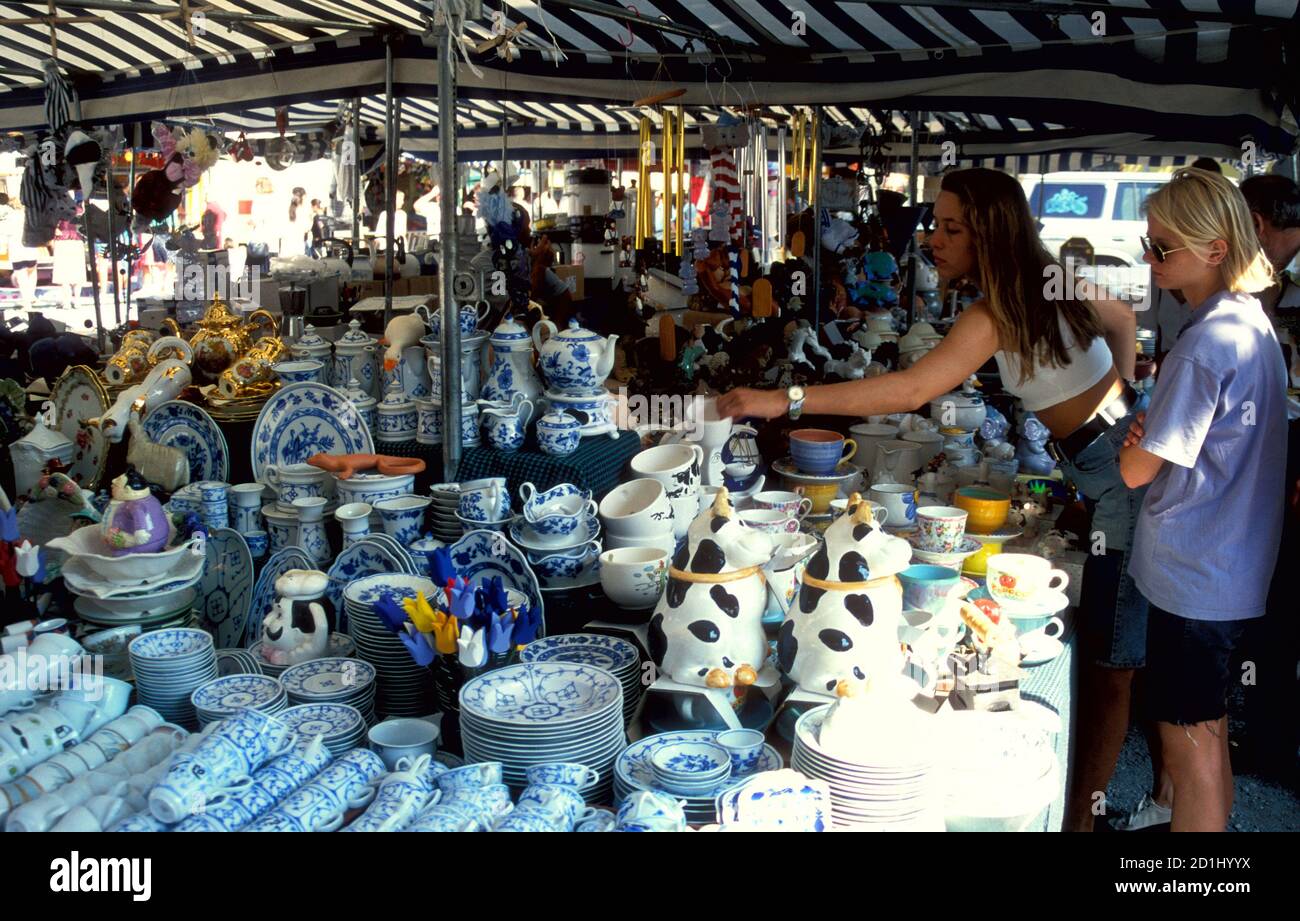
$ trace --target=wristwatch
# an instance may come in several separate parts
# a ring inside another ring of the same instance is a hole
[[[796,385],[791,387],[787,391],[787,396],[789,403],[788,415],[790,419],[796,420],[800,417],[805,399],[805,392],[803,387]]]

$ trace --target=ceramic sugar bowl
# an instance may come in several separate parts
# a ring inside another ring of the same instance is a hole
[[[375,434],[377,439],[382,442],[402,442],[414,440],[417,430],[417,411],[414,402],[406,398],[399,381],[394,380],[390,384],[383,401],[377,406],[378,430]]]
[[[895,675],[905,666],[899,640],[899,628],[902,621],[902,587],[896,575],[910,564],[911,548],[905,539],[891,537],[873,520],[871,505],[855,494],[850,498],[849,511],[827,527],[824,546],[813,554],[802,577],[796,602],[792,604],[777,639],[778,666],[804,690],[823,694],[833,694],[839,681],[858,681]]]
[[[571,454],[580,444],[582,424],[578,419],[559,410],[553,410],[540,418],[535,425],[538,443],[542,452],[550,455],[561,456]]]

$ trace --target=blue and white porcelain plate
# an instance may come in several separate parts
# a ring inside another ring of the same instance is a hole
[[[283,387],[267,400],[254,424],[251,447],[252,467],[255,479],[261,480],[265,467],[305,463],[308,458],[318,453],[342,455],[358,453],[375,454],[374,444],[368,427],[364,425],[356,408],[344,394],[330,387],[309,382],[299,382]]]
[[[284,690],[276,679],[258,674],[236,674],[219,678],[202,686],[193,693],[191,700],[195,707],[207,711],[221,713],[232,713],[239,708],[250,708],[259,709],[273,705],[284,696]]]
[[[565,662],[591,665],[611,672],[617,675],[626,670],[635,669],[639,663],[639,654],[635,646],[629,642],[615,637],[598,634],[562,634],[541,639],[527,645],[520,653],[520,661],[525,662]]]
[[[473,586],[477,586],[493,576],[501,576],[506,589],[515,589],[526,597],[531,608],[537,613],[540,623],[538,637],[545,636],[544,601],[537,578],[523,553],[504,538],[500,532],[485,530],[473,530],[451,546],[452,567]]]
[[[461,709],[487,721],[522,726],[557,726],[595,716],[612,707],[621,707],[621,684],[614,676],[603,670],[586,665],[563,663],[527,663],[493,670],[468,682],[460,692]]]
[[[181,450],[189,463],[191,484],[208,480],[227,481],[229,472],[229,449],[223,433],[212,417],[201,408],[189,402],[174,400],[162,404],[150,411],[142,424],[145,433],[151,441]]]
[[[284,671],[279,679],[286,692],[297,697],[327,699],[357,695],[374,682],[376,675],[375,667],[364,660],[343,658],[323,658],[294,665]]]
[[[369,609],[376,602],[384,598],[389,599],[400,605],[402,600],[416,598],[418,593],[422,592],[429,601],[438,596],[439,589],[429,578],[402,573],[382,572],[377,574],[363,576],[352,581],[345,587],[344,598],[347,605]]]
[[[348,738],[364,732],[365,724],[361,714],[356,708],[347,705],[330,703],[319,703],[291,707],[277,714],[277,718],[286,723],[301,736],[323,735],[327,740],[337,738]]]
[[[254,583],[254,567],[251,553],[243,536],[233,529],[221,528],[214,531],[206,541],[206,565],[199,589],[198,613],[204,628],[213,633],[218,647],[231,647],[241,642],[247,622]]]
[[[395,571],[416,575],[426,575],[408,550],[400,544],[393,538],[385,533],[376,532],[369,535],[365,540],[389,552],[398,561],[398,567]]]
[[[381,544],[366,538],[343,550],[328,571],[329,583],[326,595],[332,605],[341,629],[347,625],[345,616],[344,591],[349,584],[363,577],[376,574],[402,572],[401,561]]]
[[[636,790],[657,790],[661,788],[654,774],[651,761],[655,753],[664,747],[684,742],[714,741],[718,733],[708,730],[690,730],[678,732],[663,733],[647,737],[631,744],[621,753],[615,763],[615,775],[624,785]],[[765,745],[754,772],[741,778],[728,777],[714,789],[689,795],[688,800],[700,800],[712,807],[715,798],[732,787],[746,782],[756,774],[767,771],[778,770],[784,766],[783,758],[769,745]]]
[[[263,565],[253,590],[244,636],[246,644],[251,645],[261,639],[262,624],[266,614],[275,600],[275,581],[286,572],[292,569],[305,569],[312,570],[318,568],[301,548],[291,545],[271,555]]]

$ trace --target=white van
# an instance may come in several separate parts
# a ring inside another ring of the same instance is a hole
[[[1170,173],[1102,172],[1081,172],[1021,175],[1020,179],[1032,212],[1041,223],[1040,237],[1050,251],[1058,257],[1063,243],[1072,238],[1082,237],[1092,245],[1097,266],[1143,266],[1143,253],[1139,237],[1146,233],[1146,220],[1140,207],[1147,197],[1171,178]]]

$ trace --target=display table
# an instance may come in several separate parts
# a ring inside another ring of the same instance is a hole
[[[1020,688],[1023,697],[1048,707],[1059,715],[1061,723],[1060,731],[1056,737],[1056,754],[1060,763],[1062,783],[1056,798],[1043,815],[1041,825],[1032,825],[1029,830],[1060,831],[1063,823],[1065,790],[1068,780],[1070,761],[1071,729],[1075,703],[1074,699],[1078,672],[1075,653],[1077,633],[1075,629],[1075,608],[1064,611],[1065,633],[1062,641],[1064,649],[1056,658],[1042,665],[1024,668],[1027,676]]]
[[[462,482],[489,477],[506,477],[511,496],[518,496],[520,485],[530,481],[541,491],[562,483],[570,483],[591,491],[597,499],[623,481],[623,471],[629,461],[641,448],[640,438],[633,432],[621,432],[616,440],[605,435],[583,438],[576,451],[566,456],[558,457],[542,453],[531,439],[521,450],[505,452],[486,446],[465,449],[460,463],[458,479]]]

